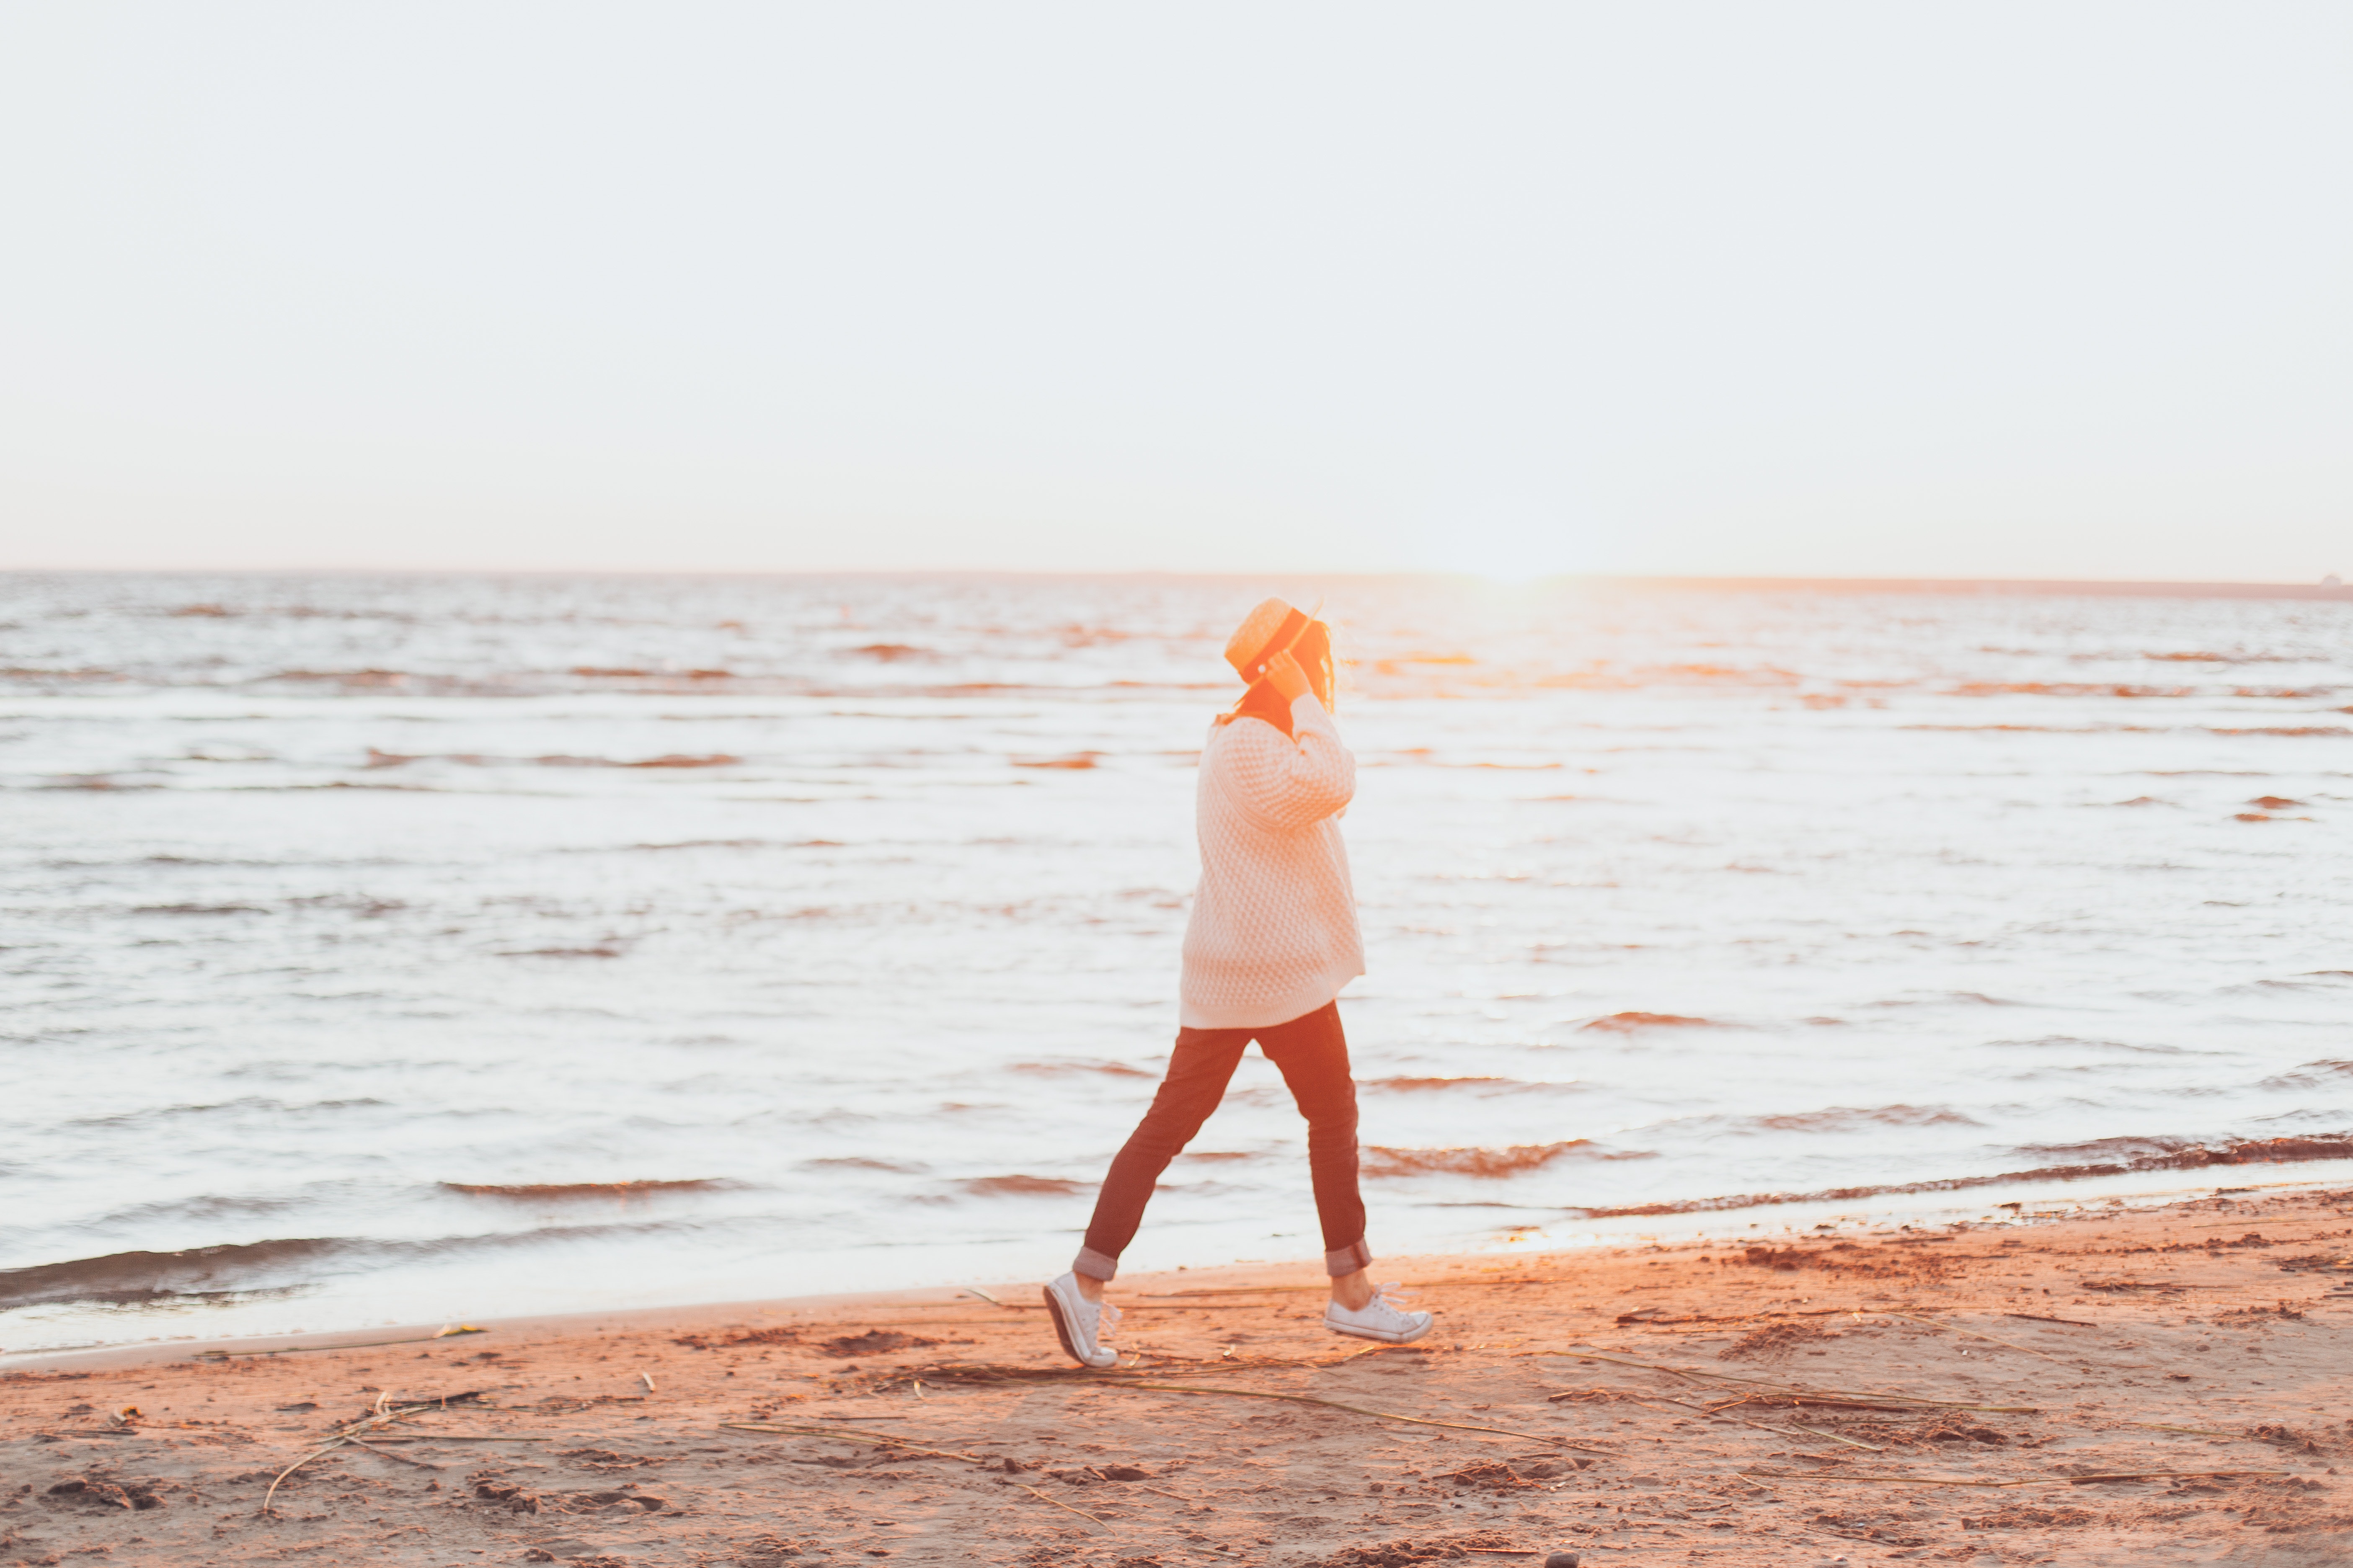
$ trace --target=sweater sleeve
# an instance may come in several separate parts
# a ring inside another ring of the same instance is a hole
[[[1233,789],[1244,814],[1268,826],[1280,831],[1295,831],[1334,816],[1351,803],[1355,784],[1355,763],[1332,719],[1312,695],[1303,695],[1292,704],[1294,736],[1287,738],[1271,725],[1249,723],[1250,733],[1233,748]]]

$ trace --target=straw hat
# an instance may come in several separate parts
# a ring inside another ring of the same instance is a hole
[[[1311,623],[1311,617],[1279,597],[1271,597],[1255,605],[1226,645],[1225,657],[1246,683],[1253,684],[1265,677],[1267,664],[1275,655],[1292,648]]]

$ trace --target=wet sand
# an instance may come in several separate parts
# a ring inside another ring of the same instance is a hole
[[[1986,1564],[2329,1563],[2352,1560],[2353,1191],[2213,1197],[2154,1210],[2021,1215],[2011,1222],[1544,1255],[1389,1261],[1440,1325],[1419,1346],[1381,1349],[1321,1329],[1321,1288],[1306,1267],[1247,1267],[1122,1279],[1129,1366],[1095,1377],[1062,1361],[1030,1285],[862,1298],[516,1325],[433,1340],[198,1361],[182,1346],[23,1366],[0,1377],[0,1564],[309,1563],[809,1565],[845,1563],[1348,1565],[1507,1563],[1794,1564],[1936,1560]],[[265,1510],[271,1478],[343,1433],[355,1436],[288,1475]]]

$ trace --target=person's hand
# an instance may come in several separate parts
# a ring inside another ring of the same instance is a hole
[[[1310,695],[1312,689],[1305,673],[1288,649],[1277,654],[1268,661],[1266,679],[1287,702],[1294,701],[1301,697]]]

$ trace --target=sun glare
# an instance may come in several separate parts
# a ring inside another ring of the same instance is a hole
[[[1527,496],[1493,496],[1461,501],[1443,521],[1431,524],[1423,540],[1425,557],[1439,570],[1472,576],[1504,586],[1523,586],[1546,579],[1596,569],[1607,549],[1590,527],[1562,514],[1557,508]]]
[[[1465,569],[1469,574],[1507,588],[1525,586],[1559,573],[1544,563],[1527,556],[1499,555],[1480,557],[1467,563]]]

